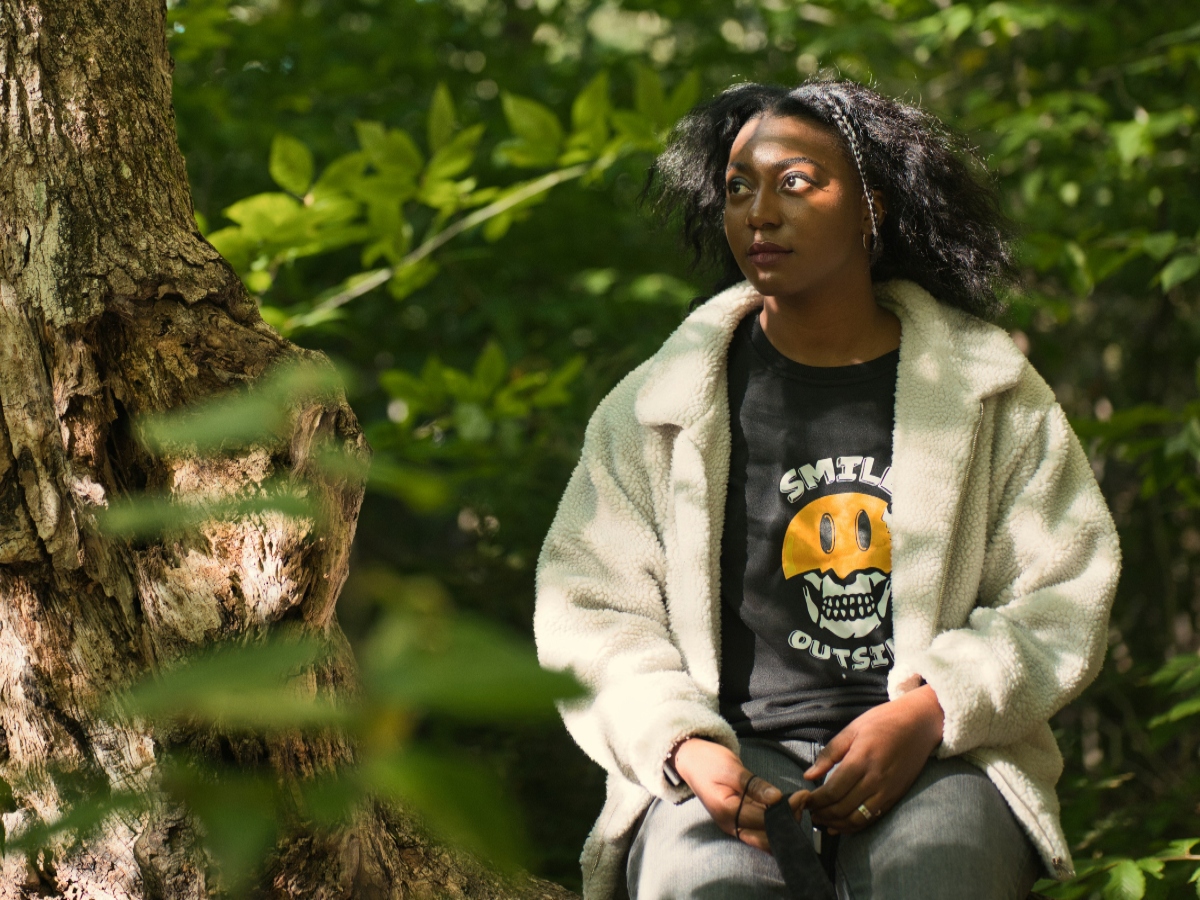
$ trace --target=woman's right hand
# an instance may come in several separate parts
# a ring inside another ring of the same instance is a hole
[[[686,782],[720,828],[743,842],[766,852],[771,852],[765,830],[764,810],[783,796],[780,790],[761,777],[757,777],[744,767],[739,757],[723,745],[699,738],[688,738],[677,747],[673,756],[673,764],[680,777]],[[801,806],[804,795],[797,793],[790,800],[794,814]]]

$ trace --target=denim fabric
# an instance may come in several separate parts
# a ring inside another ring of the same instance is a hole
[[[836,889],[840,900],[1023,900],[1041,872],[1037,854],[999,792],[980,770],[960,759],[931,759],[905,797],[871,826],[856,834],[842,837],[838,850]],[[628,858],[627,875],[631,900],[744,900],[763,898],[791,900],[773,857],[732,838],[717,827],[695,797],[677,805],[655,799],[640,824]],[[821,746],[810,742],[743,740],[742,759],[747,768],[786,792],[815,786],[801,777]]]

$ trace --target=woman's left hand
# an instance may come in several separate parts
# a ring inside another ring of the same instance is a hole
[[[833,834],[858,832],[889,809],[907,792],[942,739],[943,711],[931,686],[924,685],[903,696],[875,707],[862,714],[834,737],[820,753],[804,777],[812,782],[828,774],[835,764],[840,764],[821,786],[803,796],[802,806],[809,810],[814,823],[824,827]],[[863,805],[872,815],[868,819],[858,810]]]

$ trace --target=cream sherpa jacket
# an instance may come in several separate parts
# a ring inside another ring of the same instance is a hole
[[[1090,683],[1102,661],[1119,564],[1117,534],[1088,462],[1051,390],[1002,330],[940,303],[911,281],[877,285],[877,296],[902,322],[893,443],[892,583],[895,662],[887,685],[893,698],[927,681],[946,712],[940,757],[960,755],[989,774],[1052,872],[1061,879],[1073,874],[1054,787],[1063,765],[1047,719]],[[538,562],[535,632],[542,665],[574,673],[592,694],[563,708],[565,723],[578,744],[608,772],[608,799],[582,852],[586,900],[608,900],[620,882],[632,829],[655,795],[678,803],[691,795],[664,778],[664,761],[678,740],[700,734],[738,751],[737,737],[719,714],[719,562],[730,448],[725,356],[736,324],[763,299],[745,282],[721,293],[689,315],[655,355],[620,382],[598,407],[587,429],[581,460],[572,476]]]

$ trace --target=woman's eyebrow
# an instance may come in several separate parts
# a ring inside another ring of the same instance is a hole
[[[808,163],[820,168],[824,168],[821,164],[810,157],[804,156],[796,156],[772,163],[770,167],[775,170],[780,170],[799,163]],[[729,163],[727,170],[742,171],[748,171],[751,167],[744,163],[735,161]]]

